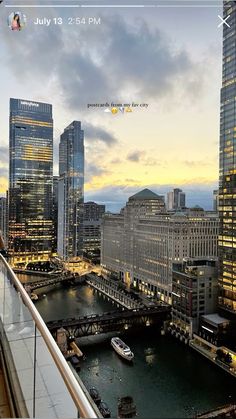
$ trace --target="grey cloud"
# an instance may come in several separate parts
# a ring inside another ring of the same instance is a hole
[[[123,86],[131,84],[137,88],[139,85],[139,93],[140,99],[150,97],[159,97],[163,94],[173,89],[173,76],[176,84],[177,77],[185,79],[187,73],[192,69],[192,63],[185,51],[181,51],[177,53],[173,53],[169,44],[162,33],[158,30],[151,32],[146,23],[141,21],[137,25],[134,31],[119,18],[115,25],[115,30],[113,25],[109,28],[111,41],[109,50],[107,55],[107,59],[111,51],[114,51],[112,61],[114,69],[118,69],[118,78],[122,73]]]
[[[121,159],[117,158],[113,159],[112,159],[110,163],[115,165],[116,164],[120,164],[121,163]]]
[[[157,166],[158,164],[159,168],[161,165],[161,167],[165,167],[166,165],[166,161],[162,160],[159,160],[152,157],[147,157],[144,161],[144,165],[147,166]]]
[[[127,160],[129,160],[129,161],[137,163],[140,162],[141,158],[145,155],[145,152],[138,150],[132,152],[127,155]]]
[[[54,95],[71,109],[78,109],[86,111],[86,103],[97,102],[129,100],[147,100],[151,98],[160,99],[174,91],[179,84],[183,95],[188,89],[188,81],[195,84],[200,91],[202,80],[202,76],[197,64],[193,62],[185,50],[173,51],[171,44],[159,30],[150,30],[146,23],[140,19],[134,27],[117,15],[112,17],[104,17],[103,24],[96,33],[91,44],[91,28],[84,29],[78,32],[77,28],[67,31],[60,26],[48,28],[39,34],[33,26],[29,32],[25,31],[23,37],[24,48],[16,48],[15,54],[9,54],[8,63],[16,74],[17,78],[38,80],[40,91],[43,83],[46,87],[51,81],[56,86]],[[129,98],[125,97],[128,86],[131,93]]]
[[[207,160],[208,161],[204,160],[195,161],[193,160],[184,160],[183,163],[185,165],[188,167],[203,167],[203,166],[205,167],[210,165],[215,164],[216,159],[215,161],[209,160],[211,161]]]
[[[59,55],[59,65],[57,70],[57,74],[59,79],[59,83],[63,91],[63,95],[70,107],[70,108],[75,109],[80,106],[86,107],[87,103],[100,102],[106,102],[109,97],[109,86],[107,82],[106,73],[90,58],[88,56],[78,52],[74,53],[66,52],[64,51],[63,57]],[[69,78],[67,74],[69,68]]]
[[[63,42],[62,27],[58,25],[56,29],[52,27],[39,33],[34,24],[32,27],[26,31],[22,32],[24,38],[20,41],[24,43],[24,48],[14,48],[14,54],[12,54],[12,35],[10,31],[5,34],[5,40],[9,45],[9,55],[8,59],[11,66],[11,70],[15,73],[17,79],[27,79],[29,80],[33,78],[35,83],[37,79],[42,88],[43,82],[47,86],[47,82],[57,68],[58,64],[59,51],[63,51]],[[18,63],[14,59],[14,55],[17,55],[18,59]],[[19,67],[21,70],[19,73]]]
[[[86,121],[83,125],[83,126],[85,133],[85,139],[91,141],[100,141],[104,143],[108,146],[112,146],[118,142],[117,138],[110,132],[104,128],[100,126],[97,126],[87,122]]]
[[[86,162],[85,167],[85,182],[87,182],[91,181],[93,177],[101,176],[105,174],[109,174],[109,171],[105,168],[98,165],[96,165],[92,163]]]
[[[153,157],[147,156],[147,153],[144,151],[140,150],[136,150],[128,154],[127,159],[129,161],[136,163],[141,163],[145,166],[156,166],[156,165],[164,167],[166,163],[167,162],[161,161]]]

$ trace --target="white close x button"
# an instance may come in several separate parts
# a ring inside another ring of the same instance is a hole
[[[219,29],[224,23],[227,27],[231,28],[230,27],[230,26],[228,22],[227,21],[230,17],[230,15],[229,15],[225,18],[226,19],[222,18],[219,14],[218,17],[221,21],[219,25],[218,26]]]

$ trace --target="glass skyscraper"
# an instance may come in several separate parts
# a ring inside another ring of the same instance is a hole
[[[224,18],[227,24],[223,24],[223,81],[221,93],[221,110],[220,133],[220,174],[219,197],[219,211],[220,223],[219,246],[219,280],[220,292],[219,303],[221,307],[232,313],[236,313],[236,1],[224,1]]]
[[[52,241],[53,252],[57,253],[57,235],[58,215],[58,187],[59,177],[57,176],[53,176],[53,186],[52,205],[52,209],[53,229],[53,243]]]
[[[81,122],[75,120],[66,128],[61,136],[59,148],[59,173],[58,196],[59,207],[58,208],[58,225],[57,250],[59,255],[66,259],[75,258],[82,255],[83,245],[83,215],[84,193],[84,132],[81,128]]]
[[[8,226],[7,227],[8,220],[7,222],[8,214],[8,201],[7,197],[0,197],[0,235],[2,235],[2,239],[3,237],[5,247],[7,247],[7,232]]]
[[[52,238],[52,193],[53,171],[53,130],[52,107],[50,104],[29,101],[18,99],[10,99],[10,157],[9,190],[9,251],[12,261],[17,262],[38,259],[46,259],[51,252]]]

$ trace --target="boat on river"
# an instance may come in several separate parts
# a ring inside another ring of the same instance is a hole
[[[101,402],[98,407],[101,413],[104,418],[110,418],[111,416],[111,412],[107,405],[104,401],[101,401]]]
[[[100,395],[98,391],[95,387],[91,387],[89,390],[89,393],[91,397],[98,406],[101,402],[101,398]]]
[[[129,361],[132,361],[134,357],[134,355],[133,353],[127,345],[118,337],[113,337],[111,340],[111,344],[113,348],[120,356]]]

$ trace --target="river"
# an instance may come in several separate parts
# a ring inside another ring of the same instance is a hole
[[[146,333],[142,331],[137,335],[126,334],[123,339],[131,348],[135,355],[133,365],[126,364],[112,349],[110,343],[111,336],[100,336],[84,338],[78,342],[87,358],[81,362],[80,377],[88,388],[95,386],[112,411],[112,417],[117,417],[117,402],[119,397],[128,395],[132,396],[137,407],[138,417],[161,418],[183,418],[192,417],[199,413],[236,400],[236,384],[235,379],[214,365],[190,348],[169,336],[160,336],[158,331],[153,330]],[[36,302],[36,306],[41,314],[45,321],[115,310],[116,306],[99,293],[84,285],[76,287],[62,288],[57,287],[41,299]]]

